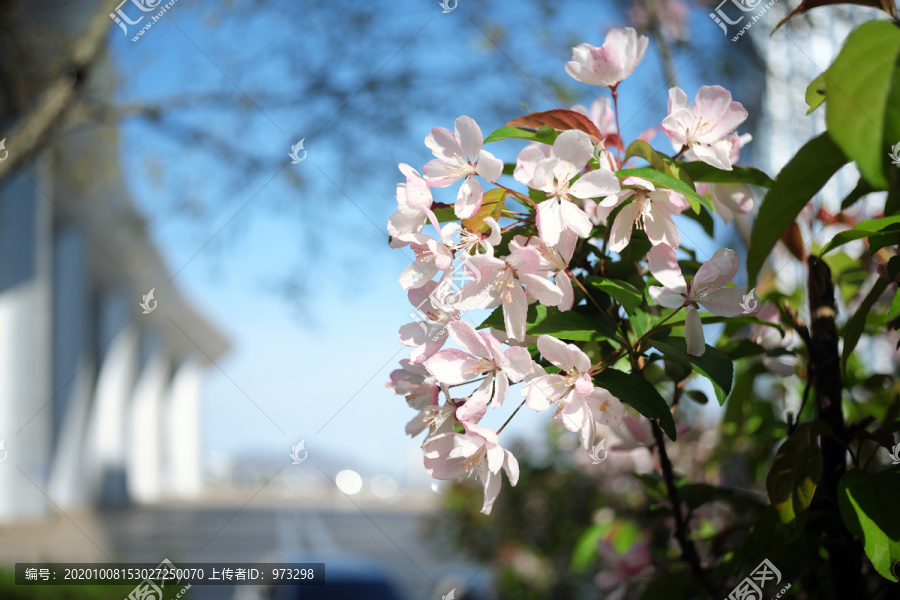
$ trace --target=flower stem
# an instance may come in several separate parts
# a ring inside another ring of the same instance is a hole
[[[601,372],[620,358],[620,354],[624,351],[624,348],[619,348],[612,353],[608,356],[603,358],[597,362],[589,373],[589,375],[595,375]],[[609,364],[607,364],[601,368],[599,367],[607,362],[609,360]]]
[[[524,399],[510,416],[496,432],[499,436],[499,434],[513,418],[526,402]]]
[[[566,268],[565,272],[578,286],[583,291],[586,296],[597,308],[601,313],[609,322],[612,327],[614,332],[618,333],[618,327],[616,323],[603,307],[601,307],[597,301],[593,298],[584,286],[570,270]],[[622,344],[627,347],[629,346],[627,338],[623,340],[618,337],[614,334],[613,338]]]
[[[679,313],[683,307],[680,307],[671,313],[661,320],[643,335],[635,342],[635,348],[639,347],[642,341],[653,333],[659,330],[660,326],[671,318],[675,315]]]
[[[610,88],[611,90],[614,108],[614,113],[616,124],[616,132],[623,147],[624,143],[619,123],[619,114],[617,101],[618,97],[617,84]],[[620,148],[617,148],[617,155],[619,158],[620,165],[622,161],[622,156]]]

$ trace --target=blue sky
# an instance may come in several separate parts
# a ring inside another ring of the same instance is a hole
[[[320,28],[339,27],[344,15],[320,13],[308,23],[292,20],[271,9],[244,20],[185,3],[170,10],[172,20],[159,21],[135,44],[115,30],[111,53],[121,83],[120,102],[181,99],[212,92],[246,95],[258,106],[239,113],[199,106],[176,112],[179,122],[211,130],[237,147],[285,165],[254,173],[243,190],[227,184],[227,175],[244,156],[216,157],[161,135],[141,121],[124,125],[120,144],[124,170],[137,205],[151,218],[151,232],[172,272],[182,269],[174,282],[232,338],[234,348],[211,369],[204,389],[204,446],[209,453],[269,452],[279,460],[303,437],[311,454],[327,455],[350,468],[401,475],[420,444],[402,431],[412,414],[401,398],[390,395],[383,385],[406,351],[397,341],[397,329],[409,320],[410,308],[396,278],[409,261],[406,253],[388,248],[383,226],[395,208],[396,162],[407,162],[419,169],[431,156],[422,141],[432,126],[449,127],[461,113],[477,119],[485,135],[526,111],[554,109],[556,99],[545,77],[560,79],[586,105],[605,91],[572,81],[562,71],[571,46],[582,41],[600,45],[604,29],[625,23],[614,11],[597,10],[598,2],[561,2],[561,15],[545,22],[532,6],[506,3],[485,16],[467,14],[464,0],[455,12],[443,15],[435,2],[370,3],[392,33],[362,54],[361,63],[330,65],[337,81],[353,90],[373,78],[389,81],[405,66],[418,73],[413,93],[421,95],[415,109],[402,113],[407,132],[369,136],[365,127],[341,130],[367,96],[361,93],[341,111],[330,100],[313,95],[267,104],[265,93],[286,96],[296,87],[288,66],[290,60],[328,64],[335,49],[315,42]],[[620,87],[621,123],[629,140],[665,117],[666,91],[657,54],[653,46],[633,77]],[[704,66],[703,44],[718,42],[718,28],[697,12],[692,17],[693,47],[674,56],[680,84],[692,98]],[[511,437],[538,435],[549,417],[522,410],[507,430]],[[490,46],[474,24],[487,20],[507,27],[502,52]],[[294,301],[272,291],[276,282],[294,275],[308,290]],[[291,146],[304,136],[307,159],[293,166],[287,156]],[[504,141],[489,150],[511,162],[521,145]],[[488,414],[486,425],[499,426],[512,409],[513,404]],[[186,217],[172,207],[190,205],[195,198],[199,217]],[[301,189],[289,185],[288,169],[305,178]],[[257,53],[265,58],[247,69],[242,60]],[[668,152],[669,141],[660,134],[654,145]],[[366,38],[345,41],[365,47]]]

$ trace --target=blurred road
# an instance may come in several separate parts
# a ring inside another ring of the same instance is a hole
[[[447,572],[474,567],[442,555],[423,538],[421,527],[425,514],[407,509],[370,509],[298,508],[279,506],[261,508],[182,506],[129,509],[98,515],[98,525],[109,546],[108,553],[119,562],[158,562],[167,556],[176,566],[180,562],[279,562],[282,556],[302,554],[312,559],[343,554],[374,558],[382,562],[412,600],[432,598],[435,585]],[[230,599],[234,590],[226,586],[194,586],[191,590],[193,600]]]

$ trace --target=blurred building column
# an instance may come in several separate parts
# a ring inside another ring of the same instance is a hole
[[[57,225],[54,248],[53,331],[53,387],[55,391],[52,404],[53,422],[53,461],[50,476],[49,493],[54,502],[63,510],[84,506],[91,498],[85,466],[86,437],[97,372],[95,322],[92,299],[92,281],[88,242],[83,232],[70,222]]]
[[[100,352],[100,365],[88,432],[88,446],[87,459],[90,465],[92,496],[103,505],[112,506],[127,504],[128,500],[126,474],[126,440],[128,405],[134,388],[138,358],[139,329],[131,308],[132,299],[121,292],[115,291],[106,293],[101,303],[99,328],[102,340],[111,339]]]
[[[163,429],[166,435],[166,453],[167,473],[166,492],[169,496],[183,498],[197,497],[201,493],[202,487],[201,433],[200,412],[200,390],[204,368],[203,363],[192,354],[179,363],[173,375],[167,401]]]
[[[0,519],[8,521],[39,518],[46,514],[48,505],[45,494],[51,454],[52,414],[49,403],[52,396],[50,356],[51,336],[51,269],[52,203],[28,178],[32,178],[44,189],[52,189],[41,175],[45,170],[35,168],[7,183],[0,194],[0,443],[0,513]]]
[[[143,366],[136,385],[131,406],[128,412],[127,443],[127,478],[129,497],[137,502],[153,502],[159,500],[162,494],[163,442],[163,406],[167,397],[171,366],[171,360],[161,338],[152,332],[147,332],[142,339]]]

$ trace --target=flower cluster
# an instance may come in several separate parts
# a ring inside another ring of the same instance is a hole
[[[414,321],[400,328],[399,342],[410,348],[409,358],[392,375],[387,387],[419,412],[406,428],[412,436],[428,430],[423,443],[425,470],[438,480],[473,474],[484,484],[484,514],[489,513],[501,487],[501,469],[514,486],[519,474],[516,458],[497,439],[505,425],[493,430],[481,422],[489,410],[504,406],[513,386],[521,384],[519,405],[538,412],[552,410],[554,420],[580,436],[582,449],[590,451],[600,426],[619,426],[627,416],[623,402],[593,378],[645,349],[622,328],[609,333],[612,355],[598,356],[596,350],[568,342],[588,339],[529,330],[529,313],[536,304],[547,316],[596,307],[606,318],[621,323],[626,311],[613,302],[599,303],[582,282],[588,277],[603,279],[596,265],[622,253],[640,237],[640,256],[630,253],[636,275],[643,279],[650,273],[661,285],[647,288],[659,310],[688,308],[683,326],[689,354],[700,355],[706,350],[698,307],[721,316],[739,316],[744,289],[728,286],[739,267],[734,251],[720,248],[687,283],[675,255],[681,241],[675,217],[691,207],[686,195],[649,177],[623,173],[634,157],[626,151],[617,122],[617,89],[642,60],[649,40],[632,29],[613,29],[601,47],[579,44],[565,69],[575,80],[612,89],[612,98],[557,113],[552,125],[538,128],[540,112],[513,137],[532,140],[509,166],[483,148],[485,140],[479,125],[468,115],[457,118],[453,131],[436,126],[424,140],[434,157],[421,171],[400,163],[405,181],[397,186],[397,209],[387,223],[392,247],[409,251],[412,262],[398,277],[416,312]],[[725,89],[715,86],[701,88],[692,107],[681,89],[670,90],[669,114],[660,125],[678,152],[666,165],[679,159],[701,161],[721,170],[731,170],[741,146],[749,140],[734,132],[748,114]],[[711,184],[700,190],[726,221],[752,208],[752,196],[743,184]],[[432,189],[459,185],[453,205],[434,201]],[[488,322],[472,319],[477,310],[495,310]],[[525,191],[498,183],[506,173]],[[645,146],[656,132],[647,132],[639,138]]]

